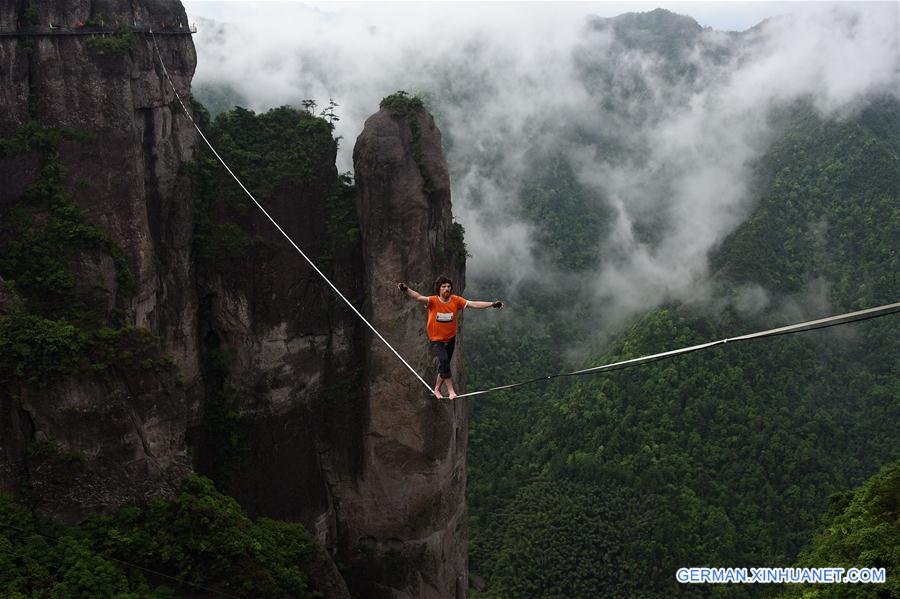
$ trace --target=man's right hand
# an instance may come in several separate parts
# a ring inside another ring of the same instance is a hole
[[[400,282],[401,283],[397,283],[397,285],[398,289],[402,292],[406,292],[408,288],[404,283]]]

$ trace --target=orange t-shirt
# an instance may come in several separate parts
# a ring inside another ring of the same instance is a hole
[[[444,303],[438,296],[429,296],[427,307],[428,312],[427,331],[429,340],[448,342],[456,335],[459,312],[467,306],[467,300],[459,296],[451,295],[448,302]]]

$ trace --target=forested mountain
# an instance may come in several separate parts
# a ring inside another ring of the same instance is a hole
[[[828,509],[823,517],[824,530],[814,538],[812,544],[802,554],[796,565],[807,567],[834,567],[853,568],[863,563],[895,573],[900,551],[900,462],[894,462],[856,489],[830,496]],[[893,597],[900,594],[900,582],[897,577],[888,575],[884,585],[861,591],[829,585],[807,585],[789,589],[783,597],[809,597],[818,598],[858,596]]]
[[[487,580],[486,597],[542,597],[764,595],[780,592],[778,588],[678,585],[673,574],[681,566],[788,566],[808,546],[833,495],[858,485],[900,456],[900,322],[894,316],[835,329],[730,346],[620,372],[569,379],[473,398],[470,455],[471,571]],[[602,321],[583,287],[529,277],[501,293],[516,296],[515,316],[498,325],[473,319],[467,324],[468,384],[474,389],[640,356],[813,318],[897,301],[900,287],[900,103],[895,95],[869,97],[848,115],[827,117],[802,98],[769,113],[772,135],[750,166],[749,209],[737,227],[709,252],[712,300],[669,303],[603,335],[590,332]],[[603,259],[601,242],[611,226],[599,200],[574,177],[572,163],[563,158],[532,169],[520,192],[522,213],[538,230],[536,254],[564,271],[587,277]],[[704,75],[676,67],[682,55],[676,42],[661,43],[662,32],[676,30],[693,40],[698,32],[653,14],[602,24],[630,31],[623,43],[667,54],[671,69],[698,86]],[[653,247],[667,223],[649,219],[640,234]],[[616,161],[629,152],[628,143],[597,139]],[[500,278],[474,278],[472,296],[498,288]],[[864,552],[853,565],[876,565]],[[880,555],[897,557],[896,547],[885,546]],[[855,588],[863,597],[878,590]]]
[[[492,596],[506,597],[668,594],[678,589],[672,574],[680,565],[785,565],[791,563],[813,534],[830,495],[856,485],[900,455],[900,374],[897,361],[900,326],[891,318],[828,332],[816,332],[718,349],[628,371],[486,396],[473,404],[470,502],[473,540],[472,569],[492,582]],[[723,289],[759,282],[785,298],[813,287],[823,289],[825,304],[837,313],[896,300],[900,233],[896,100],[878,101],[856,118],[843,123],[823,121],[801,107],[760,165],[759,199],[751,216],[728,238],[714,257]],[[583,362],[587,366],[699,343],[784,322],[773,317],[674,305],[646,314],[616,339],[611,349]],[[481,387],[557,370],[566,340],[549,332],[502,327],[490,328],[470,323],[470,385]],[[536,298],[528,302],[537,322],[555,303]]]

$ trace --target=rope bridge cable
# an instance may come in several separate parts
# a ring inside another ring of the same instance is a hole
[[[630,368],[656,361],[707,349],[719,345],[815,330],[881,317],[900,312],[900,302],[786,326],[719,340],[682,348],[570,372],[543,376],[521,382],[498,386],[483,390],[458,395],[457,398],[470,397],[497,391],[511,389],[557,378],[593,374]]]
[[[222,165],[264,215],[314,270],[339,296],[350,308],[394,354],[431,393],[432,388],[422,377],[377,330],[315,264],[292,239],[244,185],[222,158],[204,134],[185,105],[177,91],[162,58],[152,26],[149,29],[157,55],[164,74],[170,85],[177,100],[203,140]]]

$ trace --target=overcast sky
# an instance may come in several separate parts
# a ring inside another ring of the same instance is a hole
[[[311,98],[323,105],[332,97],[340,104],[336,134],[344,137],[337,165],[342,172],[351,168],[351,150],[365,119],[376,111],[381,98],[399,89],[435,95],[431,108],[446,136],[454,141],[447,154],[452,176],[454,216],[466,227],[470,280],[500,272],[509,286],[536,273],[559,285],[579,284],[597,300],[598,312],[618,321],[668,301],[714,300],[707,257],[752,209],[751,169],[776,134],[768,126],[770,111],[806,99],[827,118],[846,118],[872,93],[900,95],[900,3],[761,2],[393,3],[185,2],[189,17],[198,21],[196,89],[212,85],[227,86],[242,97],[244,106],[258,111]],[[594,272],[569,278],[534,254],[535,230],[517,212],[519,186],[529,171],[528,152],[563,155],[574,167],[580,183],[593,194],[597,210],[609,213],[613,221],[605,237],[596,240],[602,258]],[[659,7],[692,17],[707,29],[683,57],[699,75],[695,81],[673,79],[671,65],[654,52],[616,50],[614,35],[585,28],[588,16],[612,17],[627,12],[644,12]],[[590,62],[599,68],[617,51],[606,88],[588,87],[580,67]],[[635,159],[612,159],[595,145],[578,141],[582,135],[609,140]],[[749,312],[765,308],[771,302],[768,289],[751,288],[741,300]],[[722,31],[743,31],[780,14],[737,44]],[[713,60],[718,48],[728,48],[727,60]],[[649,226],[658,233],[651,241],[643,233]],[[827,293],[827,281],[813,285]]]
[[[203,17],[218,20],[233,20],[255,18],[263,11],[274,18],[289,5],[304,6],[314,10],[337,15],[354,14],[362,18],[414,21],[427,14],[446,14],[466,15],[477,20],[487,12],[504,15],[512,27],[519,21],[567,18],[589,14],[611,17],[627,12],[641,12],[662,8],[692,17],[701,25],[724,31],[743,31],[769,17],[790,12],[800,13],[825,3],[800,1],[779,2],[753,1],[646,2],[642,1],[622,2],[357,2],[295,2],[280,0],[267,0],[252,2],[237,0],[188,0],[183,3],[190,18]]]

